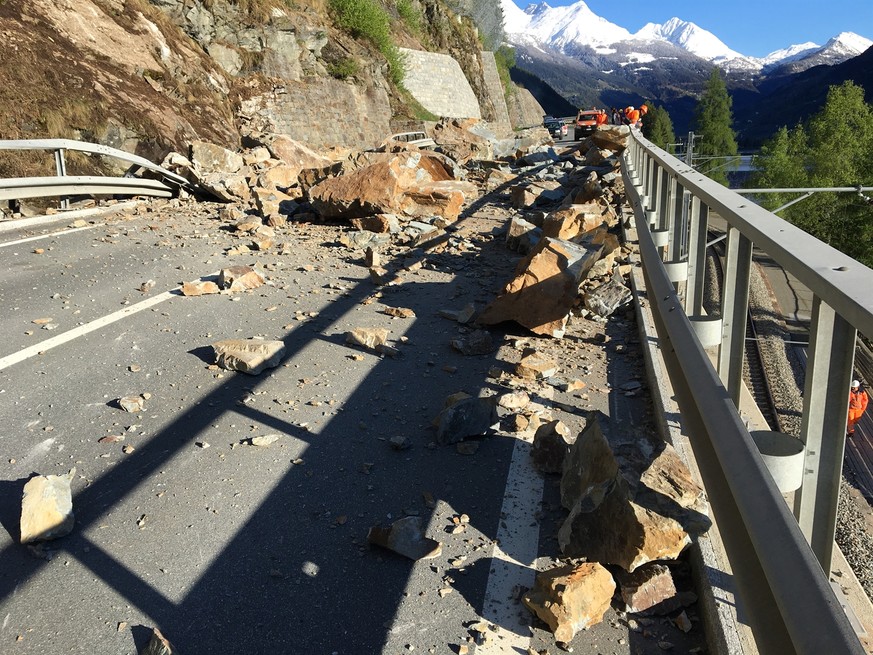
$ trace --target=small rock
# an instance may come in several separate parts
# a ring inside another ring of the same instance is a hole
[[[516,366],[516,374],[523,378],[530,379],[544,379],[554,376],[558,369],[558,364],[550,358],[532,349],[525,349],[521,360]]]
[[[141,395],[139,396],[128,396],[117,399],[117,402],[120,408],[129,413],[138,413],[144,411],[144,402],[145,398]]]
[[[285,346],[283,342],[257,339],[228,339],[217,342],[212,345],[216,358],[216,364],[224,369],[238,371],[253,375],[258,375],[266,368],[272,368],[278,366],[285,354]]]
[[[67,535],[72,531],[74,524],[74,517],[70,484],[75,474],[75,468],[63,476],[51,475],[45,476],[39,475],[32,477],[24,486],[20,522],[20,540],[22,544],[53,539]]]
[[[182,294],[188,297],[194,297],[203,295],[216,294],[220,292],[220,288],[215,282],[198,280],[198,281],[184,283],[181,287]]]
[[[391,550],[412,560],[429,559],[437,557],[441,554],[442,544],[425,536],[422,519],[417,516],[409,516],[396,521],[388,528],[378,525],[371,528],[368,534],[368,542]]]
[[[366,328],[358,327],[346,333],[346,343],[357,345],[374,350],[380,345],[386,344],[389,332],[386,328]]]
[[[409,441],[406,437],[402,436],[393,436],[389,441],[392,449],[400,451],[409,449],[411,445]]]
[[[154,628],[151,638],[149,642],[144,649],[140,651],[139,655],[178,655],[178,651],[175,650],[172,645],[162,634],[157,628]]]
[[[233,292],[239,292],[260,287],[265,283],[265,276],[259,271],[248,266],[239,266],[222,269],[219,276],[218,285],[223,289]]]
[[[266,447],[277,441],[281,436],[277,434],[269,434],[267,435],[259,436],[251,438],[250,442],[252,446]]]
[[[479,442],[471,442],[464,441],[456,443],[456,452],[463,455],[474,455],[478,450],[479,446]]]
[[[491,334],[485,330],[477,330],[469,334],[466,338],[452,339],[451,346],[460,353],[467,356],[472,356],[488,354],[492,352],[494,348]]]

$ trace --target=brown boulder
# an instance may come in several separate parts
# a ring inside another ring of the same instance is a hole
[[[568,316],[577,298],[579,284],[600,256],[602,246],[591,246],[547,237],[542,239],[526,258],[519,263],[515,278],[507,284],[502,293],[484,309],[477,320],[480,324],[490,325],[512,320],[538,334],[560,338],[564,333]]]
[[[340,176],[324,179],[309,190],[309,198],[315,210],[323,216],[352,218],[384,213],[394,213],[410,217],[435,214],[453,220],[457,218],[464,203],[478,193],[475,185],[455,179],[455,172],[444,158],[435,153],[419,151],[415,152],[383,153],[372,163]]]
[[[591,202],[583,204],[572,204],[549,213],[545,218],[543,224],[543,235],[566,240],[574,240],[604,224],[609,213],[609,206],[604,203]]]
[[[474,123],[460,119],[445,118],[432,129],[432,137],[443,152],[461,165],[472,159],[481,160],[488,160],[493,159],[493,151],[490,141],[468,130]]]
[[[569,450],[569,447],[573,440],[568,427],[562,422],[558,420],[553,420],[539,427],[535,433],[531,452],[531,456],[535,466],[541,473],[562,473],[564,461]]]
[[[626,148],[630,134],[630,129],[626,126],[623,125],[619,126],[601,126],[597,128],[590,138],[599,148],[607,149],[616,152],[620,152]]]
[[[529,609],[548,625],[558,642],[570,642],[579,630],[584,630],[602,621],[604,615],[609,607],[616,585],[608,570],[596,562],[564,565],[537,574],[535,586],[523,596],[523,602]]]
[[[678,602],[675,598],[677,591],[669,568],[662,564],[653,563],[642,566],[632,573],[619,571],[616,576],[627,613],[638,613],[653,609],[656,613],[660,605],[671,611],[678,607]]]
[[[265,283],[265,276],[259,271],[248,266],[236,266],[220,270],[218,286],[225,290],[232,292],[239,292],[259,287]]]
[[[709,528],[708,509],[702,492],[672,447],[656,438],[641,434],[629,434],[612,430],[609,418],[599,412],[592,412],[585,428],[573,444],[565,460],[561,486],[561,504],[571,512],[559,532],[559,546],[567,556],[583,556],[608,564],[617,564],[630,571],[651,560],[675,558],[690,541],[689,533],[698,534]]]

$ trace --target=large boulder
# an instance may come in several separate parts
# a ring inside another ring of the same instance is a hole
[[[650,435],[623,433],[612,429],[608,417],[599,412],[592,412],[583,431],[571,446],[565,459],[561,487],[561,503],[571,512],[559,532],[559,545],[566,556],[581,556],[607,564],[619,565],[629,572],[650,561],[661,559],[675,559],[690,542],[691,537],[707,530],[711,524],[703,491],[693,480],[687,468],[670,445]]]
[[[599,126],[591,136],[591,140],[600,148],[617,152],[626,149],[630,134],[630,130],[628,126],[620,125],[616,126],[610,125],[608,126]]]
[[[422,151],[412,152],[382,153],[374,162],[342,175],[325,179],[309,189],[309,199],[314,209],[323,216],[349,218],[363,217],[381,213],[392,213],[401,217],[440,216],[452,221],[457,218],[464,204],[478,194],[475,185],[455,178],[456,173],[439,154]]]
[[[586,629],[602,621],[604,615],[608,609],[616,587],[614,580],[607,569],[595,562],[577,564],[571,563],[538,573],[534,588],[523,595],[523,602],[528,608],[547,624],[554,634],[556,640],[560,642],[570,642],[579,630]]]
[[[528,256],[519,263],[514,279],[506,285],[502,293],[484,309],[477,320],[480,324],[491,325],[511,320],[516,322],[537,334],[561,338],[565,332],[568,315],[577,298],[579,284],[600,256],[602,245],[577,244],[567,241],[548,237],[541,239]]]
[[[493,159],[494,155],[490,140],[486,137],[475,133],[470,130],[474,122],[468,119],[444,118],[432,129],[432,137],[442,152],[461,164],[465,163],[470,160],[488,160]]]
[[[613,212],[607,203],[594,201],[581,204],[571,204],[551,212],[545,217],[542,228],[544,236],[568,240],[574,240],[606,223]]]

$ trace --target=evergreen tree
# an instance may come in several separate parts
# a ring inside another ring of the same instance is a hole
[[[705,91],[695,109],[695,132],[697,137],[694,144],[695,155],[703,158],[698,170],[722,184],[727,184],[727,176],[725,170],[729,161],[722,158],[736,156],[738,152],[735,133],[732,127],[733,120],[731,109],[732,102],[719,70],[715,67],[707,82]]]
[[[644,136],[659,147],[672,153],[676,139],[671,118],[665,108],[661,107],[656,107],[649,102],[645,102],[649,109],[642,121],[642,131]]]
[[[752,181],[753,186],[774,188],[870,186],[873,182],[873,107],[864,101],[864,90],[850,81],[830,88],[825,106],[803,126],[799,125],[792,130],[784,128],[765,144],[754,163],[759,170]],[[780,215],[816,237],[869,266],[873,266],[873,207],[857,193],[817,193],[781,211]],[[780,193],[766,195],[761,202],[771,210],[799,197],[799,193]]]

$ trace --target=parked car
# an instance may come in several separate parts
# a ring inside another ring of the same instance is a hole
[[[548,118],[544,120],[544,126],[554,138],[561,139],[567,136],[568,132],[568,127],[562,120],[555,118]]]
[[[580,110],[576,118],[575,125],[575,134],[574,139],[578,140],[593,133],[595,131],[597,123],[597,117],[601,110]]]

